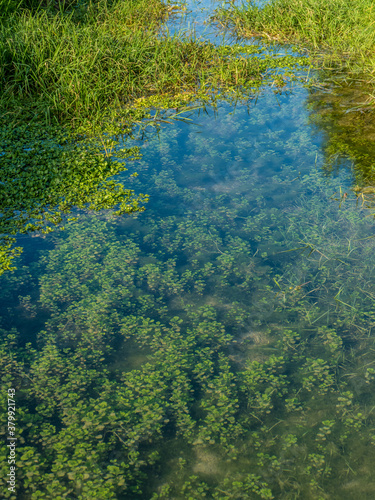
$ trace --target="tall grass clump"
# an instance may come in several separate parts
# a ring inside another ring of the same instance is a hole
[[[72,11],[68,14],[59,11],[53,12],[49,9],[25,10],[12,14],[0,27],[0,80],[3,91],[0,97],[0,108],[26,106],[56,115],[60,119],[76,120],[85,117],[95,118],[109,106],[118,104],[120,100],[145,86],[151,78],[150,67],[155,66],[155,58],[164,59],[167,47],[162,47],[153,35],[163,10],[161,2],[109,2],[105,0],[96,5],[90,4],[84,12]]]
[[[29,108],[42,115],[54,116],[58,123],[67,122],[78,124],[85,120],[100,121],[111,109],[116,115],[124,104],[137,97],[186,90],[193,91],[208,87],[241,85],[249,81],[260,81],[270,67],[275,67],[274,60],[248,57],[240,57],[235,52],[226,54],[212,44],[189,37],[159,35],[160,20],[167,8],[158,0],[138,0],[130,2],[101,0],[95,4],[89,4],[84,7],[79,3],[68,9],[49,8],[23,9],[8,16],[7,21],[0,23],[0,80],[3,91],[0,96],[0,109]],[[282,61],[278,58],[277,64],[282,66]]]
[[[375,59],[374,52],[375,42],[374,3],[370,0],[273,0],[262,7],[251,1],[242,7],[233,9],[229,12],[222,12],[223,18],[230,22],[241,35],[258,36],[281,42],[302,44],[309,49],[328,51],[333,54],[350,59],[353,67],[360,68],[375,69]]]

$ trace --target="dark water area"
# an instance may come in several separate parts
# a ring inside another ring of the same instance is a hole
[[[144,213],[116,218],[111,211],[79,213],[78,221],[67,224],[63,232],[24,238],[24,250],[16,271],[3,275],[0,301],[3,370],[17,386],[19,419],[18,474],[21,498],[218,499],[374,499],[375,489],[372,470],[375,457],[374,259],[375,235],[371,196],[351,188],[370,178],[371,154],[366,155],[367,177],[362,173],[367,141],[344,149],[344,137],[353,125],[347,101],[340,117],[339,91],[329,91],[323,85],[308,89],[297,83],[283,94],[267,86],[243,104],[224,101],[188,113],[190,121],[165,123],[146,139],[129,141],[125,145],[141,145],[142,158],[126,166],[138,173],[130,188],[151,195]],[[363,126],[367,111],[358,118]]]

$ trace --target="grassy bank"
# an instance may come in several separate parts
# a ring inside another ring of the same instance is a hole
[[[24,108],[27,104],[37,113],[51,117],[59,123],[81,124],[84,119],[89,119],[91,123],[102,119],[108,107],[116,107],[130,95],[161,81],[163,70],[169,78],[176,64],[177,50],[172,54],[168,43],[162,43],[154,36],[165,8],[159,0],[148,2],[142,0],[133,2],[116,2],[104,1],[63,12],[46,9],[27,9],[12,14],[2,23],[0,35],[0,57],[1,79],[4,91],[1,95],[0,105],[2,109]],[[161,61],[169,61],[168,67]]]
[[[341,59],[350,60],[352,69],[359,70],[367,70],[369,80],[375,67],[374,47],[375,43],[374,7],[372,0],[333,0],[328,2],[324,0],[274,0],[261,7],[256,6],[254,2],[249,2],[245,7],[221,13],[223,19],[230,22],[237,32],[246,36],[259,36],[279,42],[298,44],[321,53],[337,56]]]
[[[0,110],[29,107],[39,114],[49,117],[59,123],[68,122],[76,127],[85,123],[99,123],[110,114],[118,117],[124,104],[137,97],[160,93],[223,87],[259,82],[272,62],[256,58],[232,57],[236,53],[229,51],[225,54],[211,44],[197,41],[192,37],[177,37],[157,36],[161,18],[167,14],[167,8],[158,0],[150,2],[143,0],[127,2],[103,0],[96,4],[89,4],[84,10],[72,9],[67,13],[41,9],[34,12],[28,9],[10,15],[0,28],[0,78],[4,90],[0,97]]]

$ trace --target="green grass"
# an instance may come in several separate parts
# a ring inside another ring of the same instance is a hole
[[[261,82],[263,75],[272,64],[271,59],[241,57],[233,51],[226,54],[211,44],[193,38],[158,36],[158,30],[162,16],[166,14],[167,8],[157,0],[151,2],[144,0],[129,2],[103,0],[82,10],[77,8],[68,13],[43,9],[32,11],[28,9],[10,15],[0,26],[0,79],[3,90],[0,97],[0,110],[31,108],[41,115],[54,116],[58,123],[68,122],[76,126],[84,121],[99,122],[111,111],[117,115],[122,107],[133,99],[145,95],[227,87]],[[278,59],[278,66],[284,63]]]
[[[165,59],[169,46],[158,41],[154,35],[164,8],[160,1],[148,2],[141,0],[137,2],[116,2],[111,4],[105,1],[89,6],[84,12],[56,13],[43,9],[34,12],[29,10],[13,14],[0,27],[0,77],[4,90],[0,99],[1,108],[25,107],[27,101],[36,111],[54,114],[60,121],[75,121],[84,117],[95,120],[110,106],[118,106],[122,100],[154,80],[160,81],[162,68],[154,63]]]
[[[353,65],[356,69],[365,69],[370,73],[375,67],[374,49],[375,45],[375,26],[374,5],[371,0],[357,0],[353,1],[345,0],[273,0],[262,8],[257,7],[254,2],[249,2],[245,7],[221,13],[222,17],[229,21],[241,35],[252,36],[259,36],[280,42],[301,44],[305,47],[323,52],[337,55],[341,58],[350,58]]]

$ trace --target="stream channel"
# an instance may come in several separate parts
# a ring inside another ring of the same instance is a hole
[[[297,81],[284,91],[266,85],[244,103],[222,99],[186,114],[189,120],[170,120],[142,139],[128,142],[140,146],[142,158],[126,165],[137,174],[130,188],[150,196],[145,212],[117,218],[110,212],[80,214],[79,220],[48,236],[23,238],[24,251],[16,271],[2,276],[2,328],[14,328],[39,351],[30,373],[44,384],[44,389],[24,388],[18,411],[33,414],[34,436],[23,430],[18,450],[20,482],[33,460],[38,464],[38,488],[53,480],[61,498],[186,499],[322,499],[375,499],[375,410],[374,280],[375,228],[370,199],[353,192],[353,185],[372,182],[366,169],[373,159],[371,127],[354,107],[360,100],[360,88],[331,85],[318,73],[316,85],[308,87]],[[190,30],[215,43],[234,41],[205,22],[219,3],[190,1],[187,14],[171,19],[165,30]],[[360,146],[348,138],[363,125]],[[25,492],[24,498],[40,498]]]

